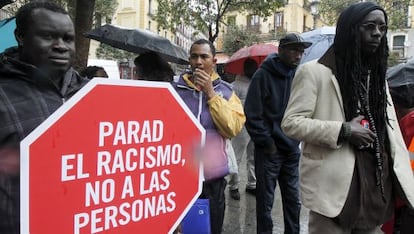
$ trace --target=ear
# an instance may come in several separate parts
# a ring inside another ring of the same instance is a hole
[[[24,42],[23,35],[17,28],[14,30],[14,34],[17,42],[18,42],[18,46],[23,46],[23,40]]]
[[[213,59],[213,63],[216,64],[217,62],[217,58],[215,56]]]

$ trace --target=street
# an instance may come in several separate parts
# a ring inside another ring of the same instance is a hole
[[[255,197],[245,192],[245,187],[247,178],[246,175],[246,165],[245,158],[243,158],[239,168],[240,177],[241,181],[239,190],[241,197],[239,201],[233,200],[230,196],[227,187],[226,190],[226,210],[223,230],[222,234],[256,234],[256,220]],[[283,234],[284,230],[284,226],[283,217],[281,197],[280,195],[279,186],[277,186],[274,205],[272,210],[273,224],[274,225],[273,234]],[[308,213],[308,209],[302,206],[300,221],[300,234],[307,234]]]

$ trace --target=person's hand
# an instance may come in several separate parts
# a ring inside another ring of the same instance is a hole
[[[4,149],[0,149],[0,174],[12,176],[18,175],[20,170],[20,155],[18,151],[14,149],[10,148],[2,148]]]
[[[362,148],[367,147],[372,143],[374,142],[375,135],[370,129],[366,128],[365,128],[360,124],[361,120],[365,118],[364,116],[360,115],[351,120],[349,123],[351,127],[351,134],[349,140],[349,142],[353,145],[357,146],[358,148]]]
[[[209,74],[203,70],[198,68],[196,68],[193,72],[194,79],[194,83],[196,87],[207,95],[208,99],[212,98],[215,94],[211,78]]]

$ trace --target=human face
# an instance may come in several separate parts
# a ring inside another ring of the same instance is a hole
[[[364,54],[369,55],[375,53],[381,42],[381,39],[385,36],[387,31],[387,27],[384,14],[381,10],[374,10],[369,13],[362,21],[359,25],[359,34],[361,42],[361,47]]]
[[[194,44],[191,49],[190,54],[189,62],[193,71],[197,68],[205,71],[206,72],[210,75],[214,72],[217,59],[214,57],[208,44]]]
[[[302,45],[290,45],[282,48],[279,48],[279,55],[282,62],[286,65],[293,68],[297,67],[299,65],[304,52],[305,47]]]
[[[18,39],[21,50],[21,58],[22,60],[35,66],[42,70],[52,78],[60,78],[72,65],[75,55],[75,35],[73,22],[68,15],[54,12],[46,9],[40,8],[34,10],[31,15],[31,25],[26,32],[16,32],[16,38]]]

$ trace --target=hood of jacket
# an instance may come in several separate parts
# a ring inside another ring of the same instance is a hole
[[[296,68],[293,68],[286,65],[282,62],[278,54],[277,53],[273,53],[269,55],[268,55],[260,67],[261,68],[265,70],[275,77],[279,78],[290,77],[293,73],[291,72],[295,72]]]
[[[48,76],[36,67],[30,64],[20,61],[17,47],[12,47],[0,54],[0,82],[10,82],[10,80],[20,79],[38,86],[47,87],[51,87],[61,94],[62,97],[70,96],[90,80],[80,76],[73,68],[68,69],[68,71],[63,75],[63,79],[61,87],[57,87],[56,82],[53,82],[52,78]]]

